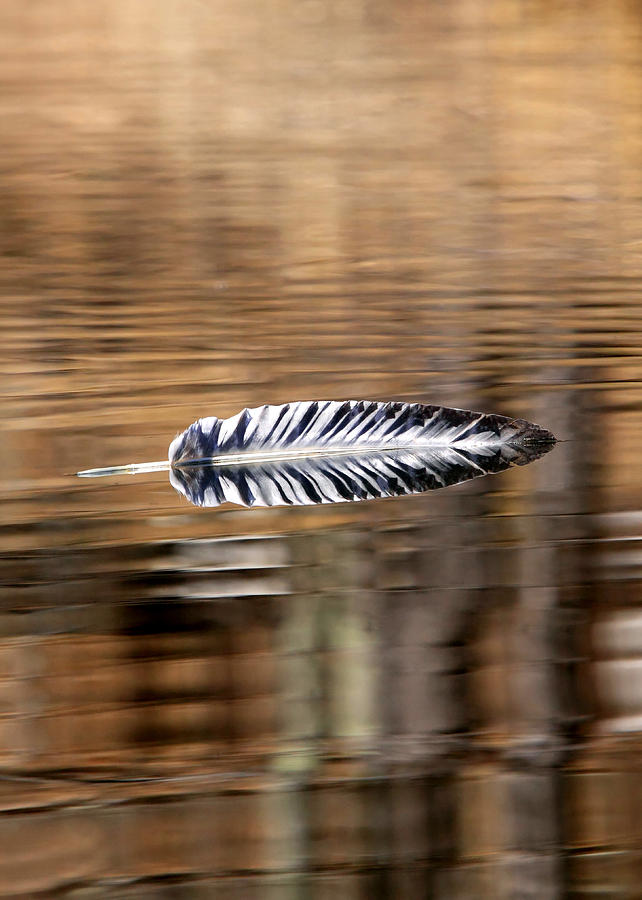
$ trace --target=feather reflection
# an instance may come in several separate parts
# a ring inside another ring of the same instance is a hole
[[[296,506],[358,501],[420,493],[454,485],[481,476],[500,472],[514,465],[524,465],[542,456],[554,446],[553,438],[525,446],[503,445],[496,447],[485,447],[476,451],[448,448],[414,451],[399,450],[384,452],[338,455],[315,456],[238,464],[197,465],[171,468],[170,481],[174,488],[196,506],[215,507],[227,502],[249,507]]]

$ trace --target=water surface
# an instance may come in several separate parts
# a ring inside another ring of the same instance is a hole
[[[0,893],[4,896],[299,898],[636,897],[642,846],[639,796],[642,713],[640,277],[641,30],[638,5],[618,0],[608,4],[316,2],[7,2],[0,32],[1,201],[0,512]],[[80,468],[162,458],[171,439],[196,418],[295,399],[351,397],[436,403],[523,417],[549,427],[563,442],[538,462],[438,492],[362,503],[286,509],[195,508],[168,487],[166,474],[91,481],[71,478]]]

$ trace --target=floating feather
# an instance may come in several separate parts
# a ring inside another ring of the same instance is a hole
[[[550,449],[556,440],[550,432],[525,420],[444,407],[395,402],[353,401],[301,401],[288,404],[247,409],[228,419],[209,417],[193,423],[169,445],[168,462],[144,463],[78,472],[82,476],[117,475],[170,468],[170,482],[195,504],[210,506],[230,501],[250,506],[323,503],[414,493],[440,487],[530,461]]]

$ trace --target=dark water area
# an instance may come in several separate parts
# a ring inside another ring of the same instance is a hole
[[[320,0],[259,2],[6,0],[0,13],[0,326],[0,897],[325,899],[330,898],[636,898],[642,878],[642,484],[640,476],[642,225],[642,10],[637,2],[454,1],[450,3]],[[79,469],[163,458],[173,437],[200,416],[230,416],[246,406],[319,398],[419,401],[523,417],[553,430],[561,443],[533,464],[425,494],[354,503],[272,509],[196,508],[172,488],[165,473],[93,480],[72,477]]]

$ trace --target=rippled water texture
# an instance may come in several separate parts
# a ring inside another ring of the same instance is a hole
[[[642,12],[638,2],[280,0],[271,3],[180,0],[5,0],[0,15],[0,325],[0,531],[0,896],[257,900],[349,898],[631,898],[639,896],[642,849],[640,778],[642,696],[640,280],[642,276]],[[432,493],[356,503],[286,509],[196,508],[170,488],[166,473],[107,479],[73,479],[79,469],[164,457],[171,438],[200,416],[229,416],[246,406],[316,398],[420,401],[523,417],[551,429],[562,442],[536,463]]]

